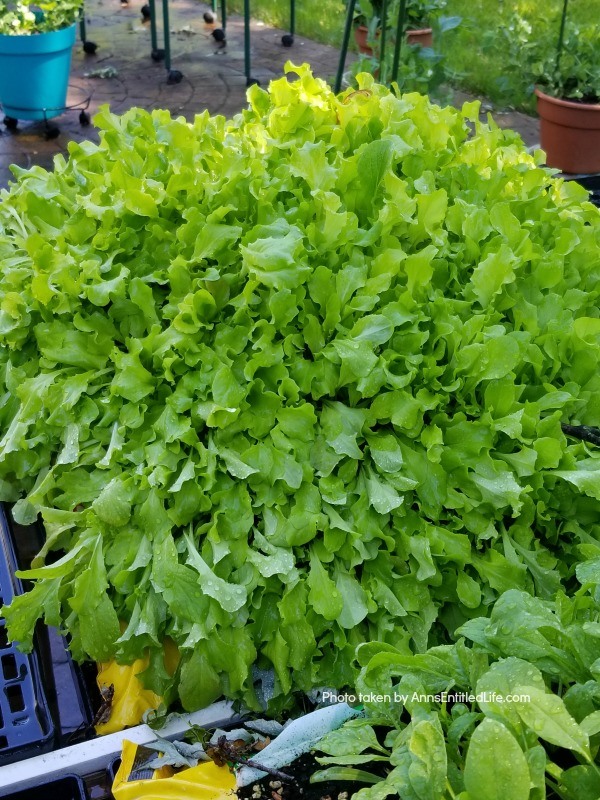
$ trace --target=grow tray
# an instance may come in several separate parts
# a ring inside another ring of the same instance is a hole
[[[70,775],[49,783],[45,783],[41,786],[37,788],[28,789],[5,795],[6,800],[88,800],[89,796],[84,783],[82,779],[74,775]]]
[[[39,663],[35,653],[28,655],[21,653],[14,644],[9,643],[4,620],[0,620],[0,766],[18,759],[38,754],[51,749],[54,743],[55,729],[45,691],[42,685]],[[0,508],[0,596],[3,603],[8,604],[22,589],[21,583],[15,576],[17,562],[4,509]]]
[[[67,649],[64,639],[56,629],[40,626],[36,632],[34,653],[28,655],[21,653],[14,644],[9,644],[4,622],[0,619],[0,712],[2,716],[0,731],[0,797],[9,800],[99,800],[109,797],[113,777],[109,767],[121,754],[123,739],[146,744],[156,738],[156,732],[144,725],[94,739],[93,716],[101,700],[95,681],[97,669],[95,664],[75,665]],[[23,585],[15,575],[16,570],[28,568],[44,540],[41,525],[22,526],[13,522],[9,509],[0,504],[0,596],[3,603],[9,604],[15,595],[22,593]],[[237,719],[230,703],[221,702],[194,714],[184,715],[160,734],[166,737],[180,738],[190,725],[197,724],[206,727],[221,727]]]
[[[64,639],[56,629],[40,625],[36,630],[34,655],[25,656],[18,651],[15,646],[11,646],[21,659],[28,659],[33,662],[35,674],[42,696],[41,707],[46,708],[54,729],[53,738],[47,749],[57,748],[71,743],[77,738],[89,737],[95,709],[99,704],[99,694],[84,670],[74,663],[66,647]],[[43,533],[40,525],[22,526],[13,522],[9,509],[4,506],[0,508],[0,537],[2,544],[2,552],[7,555],[8,577],[14,589],[11,595],[3,594],[3,601],[8,604],[14,595],[23,591],[23,583],[13,575],[16,569],[27,569],[40,548],[43,540]],[[26,758],[30,752],[15,752],[15,758]],[[0,619],[1,631],[6,641],[4,621]]]
[[[111,796],[101,789],[110,785],[110,776],[107,769],[121,754],[123,739],[139,744],[146,744],[156,739],[157,732],[143,724],[118,733],[110,734],[26,759],[0,769],[0,798],[38,799],[33,790],[45,791],[46,786],[74,775],[82,778],[89,787],[96,787],[95,791],[90,791],[90,797],[99,800]],[[190,726],[197,725],[204,728],[223,727],[233,724],[239,718],[234,714],[232,704],[226,701],[219,701],[200,711],[189,714],[183,714],[159,732],[162,738],[180,739]],[[52,800],[45,793],[42,800]],[[14,792],[27,792],[21,796]],[[71,800],[67,794],[65,800]]]

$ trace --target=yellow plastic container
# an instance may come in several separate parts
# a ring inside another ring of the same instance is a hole
[[[113,782],[112,792],[115,800],[234,800],[236,796],[235,788],[236,784],[235,777],[226,766],[220,767],[211,761],[202,763],[195,767],[182,770],[175,773],[172,767],[164,767],[154,771],[153,777],[145,780],[129,780],[138,754],[138,745],[125,739],[123,743],[122,762]]]
[[[101,735],[117,732],[140,723],[146,711],[158,709],[162,703],[162,698],[150,690],[144,689],[137,676],[147,668],[149,661],[148,657],[136,660],[132,665],[120,665],[113,661],[100,664],[97,679],[98,688],[103,693],[112,686],[114,691],[111,704],[110,716],[107,721],[96,725],[96,732]],[[174,674],[180,658],[179,653],[171,639],[165,641],[165,668],[170,675]]]
[[[117,732],[125,728],[141,723],[145,711],[158,709],[162,702],[161,697],[149,690],[143,688],[137,676],[147,668],[147,661],[140,659],[129,665],[120,665],[113,661],[102,665],[97,678],[97,682],[101,692],[112,686],[114,690],[110,716],[107,722],[96,724],[96,732],[101,735]]]

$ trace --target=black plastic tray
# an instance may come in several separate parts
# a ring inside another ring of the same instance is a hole
[[[99,707],[101,700],[94,681],[98,669],[93,665],[93,677],[89,679],[84,675],[81,667],[74,662],[69,652],[64,638],[56,628],[39,625],[34,640],[35,648],[40,668],[42,684],[55,727],[55,749],[95,736],[92,724],[95,708]],[[10,507],[4,505],[4,511],[10,533],[9,540],[12,544],[18,568],[27,569],[39,551],[45,539],[42,524],[37,522],[32,525],[23,526],[13,522]]]
[[[37,657],[34,653],[27,655],[20,652],[14,644],[9,644],[4,620],[0,618],[0,765],[6,764],[51,750],[53,746],[55,731],[48,704],[42,685]],[[17,564],[8,524],[4,511],[0,507],[0,602],[8,605],[16,595],[22,592],[21,582],[14,576]]]
[[[81,778],[74,775],[69,775],[58,780],[47,783],[40,787],[23,790],[4,796],[4,800],[88,800],[89,795],[86,790],[85,785]]]

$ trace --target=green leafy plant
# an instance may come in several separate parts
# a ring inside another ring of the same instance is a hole
[[[449,89],[449,74],[446,67],[446,60],[441,51],[442,41],[446,33],[457,28],[461,21],[458,17],[437,19],[432,23],[436,42],[436,47],[424,47],[418,44],[404,43],[399,54],[395,81],[402,92],[418,92],[429,95],[438,100],[446,99]],[[394,75],[396,32],[390,24],[387,34],[385,51],[382,53],[381,39],[372,40],[374,55],[365,55],[358,58],[352,65],[350,74],[355,77],[362,72],[371,72],[379,82],[388,85]]]
[[[399,62],[397,82],[403,93],[418,92],[429,95],[435,98],[445,82],[446,74],[443,64],[443,56],[432,48],[424,48],[417,45],[407,45],[403,48]],[[382,63],[377,56],[362,56],[353,63],[350,73],[354,78],[365,71],[372,74],[383,83],[387,83],[392,70],[393,54],[388,53]]]
[[[319,761],[327,768],[312,777],[317,782],[331,778],[363,781],[368,786],[352,796],[357,800],[378,800],[385,797],[475,800],[535,800],[548,797],[563,800],[596,800],[600,791],[600,770],[597,763],[600,743],[600,684],[598,669],[598,648],[600,559],[581,564],[577,571],[583,585],[570,600],[562,593],[551,603],[511,589],[496,602],[489,619],[475,618],[458,630],[463,637],[456,644],[434,647],[419,656],[370,643],[359,648],[359,658],[364,665],[358,682],[367,709],[363,718],[350,721],[318,743]],[[377,765],[379,774],[369,771]]]
[[[497,80],[500,99],[513,105],[523,105],[533,94],[534,85],[539,85],[547,94],[564,99],[593,103],[600,101],[600,56],[597,45],[597,27],[593,25],[574,25],[565,20],[559,51],[557,52],[555,31],[548,29],[534,34],[531,24],[520,14],[514,13],[504,26],[484,36],[482,46],[486,54],[503,55],[503,73]]]
[[[67,27],[75,23],[83,7],[83,0],[46,0],[46,2],[32,3],[12,2],[12,0],[0,0],[0,35],[25,35],[52,31]]]
[[[407,0],[406,5],[406,12],[407,28],[410,30],[431,27],[434,21],[445,9],[447,4],[447,0]],[[396,18],[400,3],[399,0],[392,0],[391,7],[391,17]]]
[[[162,111],[100,112],[101,142],[70,143],[68,161],[58,155],[53,172],[15,170],[17,183],[0,202],[0,493],[23,524],[42,516],[48,539],[25,577],[34,587],[3,610],[11,637],[28,648],[39,617],[67,632],[76,658],[133,660],[148,653],[144,683],[191,710],[222,695],[244,699],[250,707],[289,702],[294,690],[354,684],[356,645],[370,640],[418,653],[449,640],[459,625],[486,612],[497,597],[511,588],[551,599],[577,562],[600,554],[595,532],[600,524],[600,457],[584,443],[564,435],[560,423],[600,424],[598,214],[581,187],[552,178],[514,134],[478,123],[478,104],[441,109],[419,94],[396,96],[366,75],[338,98],[305,67],[286,66],[299,76],[249,90],[249,108],[230,121],[203,113],[191,125]],[[168,675],[163,662],[163,643],[170,637],[182,657],[176,674]]]
[[[406,0],[406,29],[419,29],[431,26],[433,20],[446,8],[447,0]],[[383,0],[356,0],[354,23],[371,26],[374,20],[375,27],[380,27],[383,11]],[[390,0],[387,5],[388,23],[396,24],[400,4],[398,0]]]
[[[600,55],[598,51],[598,34],[597,25],[577,26],[566,24],[560,58],[556,58],[550,49],[547,53],[545,59],[534,65],[533,72],[534,79],[547,93],[561,98],[590,103],[600,103]]]

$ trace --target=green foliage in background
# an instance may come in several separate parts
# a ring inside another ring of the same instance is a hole
[[[542,63],[554,55],[557,41],[562,2],[558,0],[542,3],[532,0],[519,0],[512,2],[489,0],[448,0],[443,13],[448,16],[458,16],[463,20],[455,35],[446,38],[443,49],[448,78],[455,87],[482,94],[500,106],[519,107],[530,111],[534,110],[533,83],[540,74],[539,70],[528,71],[533,65],[529,51],[538,49],[540,41],[546,43]],[[298,30],[302,35],[336,46],[341,44],[345,15],[345,4],[336,0],[297,0]],[[597,77],[600,61],[600,49],[593,46],[600,17],[600,0],[570,0],[569,19],[574,29],[579,30],[581,35],[576,47],[569,44],[570,57],[577,61],[576,74],[593,72]],[[289,24],[289,3],[276,0],[255,0],[252,5],[253,16],[284,28]],[[231,7],[242,12],[242,0],[235,0]],[[550,70],[550,62],[541,74]],[[589,38],[592,44],[589,48],[586,43]]]
[[[31,3],[12,2],[12,0],[0,0],[0,35],[25,35],[48,32],[67,27],[75,23],[83,7],[83,0],[48,0],[33,4]]]
[[[594,103],[600,100],[600,53],[598,49],[598,25],[578,27],[568,21],[565,30],[564,45],[559,59],[557,52],[557,39],[556,32],[545,31],[543,35],[534,36],[531,25],[522,16],[514,15],[507,27],[487,34],[484,40],[484,51],[496,60],[502,59],[503,70],[496,82],[496,90],[505,103],[525,104],[532,95],[535,84],[546,93],[559,98]]]

